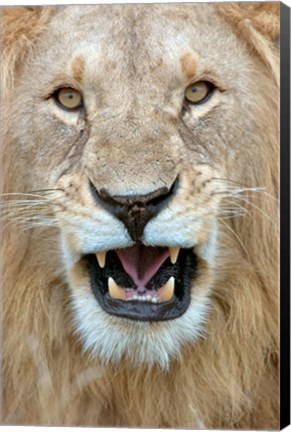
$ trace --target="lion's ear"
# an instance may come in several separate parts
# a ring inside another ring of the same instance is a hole
[[[11,86],[21,66],[22,60],[23,60],[32,44],[44,29],[52,9],[51,7],[31,6],[21,7],[15,7],[2,7],[1,10],[2,46],[2,76],[4,89]]]

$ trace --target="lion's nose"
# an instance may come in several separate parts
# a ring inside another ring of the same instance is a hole
[[[174,194],[178,184],[178,176],[169,189],[165,186],[144,195],[112,195],[104,188],[97,190],[94,185],[90,182],[91,189],[95,197],[102,206],[108,211],[124,223],[133,241],[138,242],[140,241],[145,227],[149,220],[156,216],[168,203]]]

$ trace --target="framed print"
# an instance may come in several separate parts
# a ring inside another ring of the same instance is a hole
[[[188,3],[19,6],[1,6],[2,45],[1,50],[2,265],[1,270],[2,313],[2,425],[19,425],[191,429],[229,429],[276,430],[289,424],[289,345],[289,220],[290,96],[288,89],[290,70],[290,16],[288,7],[278,2],[202,2]],[[284,237],[279,241],[279,224]]]

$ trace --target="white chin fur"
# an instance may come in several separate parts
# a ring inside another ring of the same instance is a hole
[[[209,303],[206,295],[197,297],[193,295],[188,309],[182,316],[176,319],[162,322],[140,322],[112,316],[103,311],[92,294],[84,296],[80,294],[72,294],[72,304],[75,314],[75,330],[83,342],[84,350],[89,352],[104,363],[112,362],[117,363],[124,358],[130,361],[134,366],[159,364],[162,368],[167,369],[172,359],[179,359],[181,346],[187,343],[195,341],[203,332],[203,324],[206,319]]]

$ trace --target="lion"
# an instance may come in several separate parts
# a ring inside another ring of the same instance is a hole
[[[2,424],[220,429],[278,429],[278,264],[277,254],[278,124],[278,62],[279,4],[265,3],[194,4],[98,5],[1,8],[3,41],[2,84],[3,91],[2,140],[3,144],[2,211],[3,392]]]

